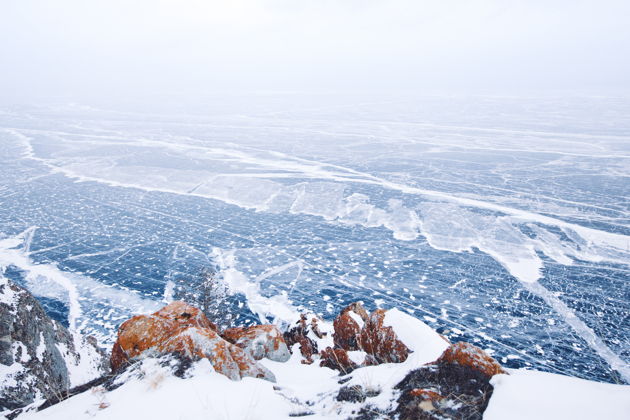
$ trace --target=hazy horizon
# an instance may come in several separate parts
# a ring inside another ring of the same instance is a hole
[[[630,13],[630,3],[622,1],[476,1],[376,1],[314,2],[281,0],[267,1],[182,1],[90,2],[71,0],[52,2],[29,0],[0,3],[0,53],[3,59],[0,89],[3,103],[25,103],[37,101],[61,101],[96,102],[169,96],[184,100],[213,94],[262,92],[359,93],[364,95],[429,94],[584,94],[626,95],[630,90],[630,61],[627,52],[630,28],[624,20]]]

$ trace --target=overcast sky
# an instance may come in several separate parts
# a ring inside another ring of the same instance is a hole
[[[491,91],[496,93],[516,91],[560,89],[612,92],[630,89],[630,0],[381,0],[101,0],[0,0],[0,95],[6,101],[63,97],[92,98],[129,94],[162,93],[189,95],[226,91],[389,91],[402,90],[444,92]]]

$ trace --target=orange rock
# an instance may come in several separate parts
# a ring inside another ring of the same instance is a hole
[[[458,342],[447,348],[437,361],[437,363],[453,363],[469,367],[480,372],[489,377],[498,374],[505,374],[506,372],[498,362],[481,349],[467,342]]]
[[[167,353],[176,352],[193,359],[207,358],[215,370],[231,379],[236,380],[246,376],[266,379],[275,382],[275,377],[271,372],[257,363],[241,348],[225,340],[214,331],[207,328],[190,327],[163,343],[159,344],[156,348],[160,353]]]
[[[158,356],[165,353],[176,352],[192,359],[208,358],[216,371],[223,374],[231,379],[239,379],[245,376],[257,377],[275,381],[273,374],[259,364],[248,354],[237,346],[226,341],[214,330],[214,326],[200,310],[182,302],[174,302],[149,316],[136,316],[124,322],[119,328],[117,340],[112,349],[111,366],[114,371],[118,369],[132,359],[139,357],[145,353]]]
[[[305,364],[311,364],[313,361],[311,357],[317,353],[318,346],[313,340],[305,336],[299,336],[296,341],[300,346],[300,351],[302,355],[305,359]]]
[[[359,349],[358,338],[364,325],[368,321],[369,317],[367,312],[360,302],[355,302],[345,307],[333,322],[334,330],[333,338],[335,346],[350,351]]]
[[[405,361],[410,351],[404,343],[400,341],[392,328],[383,326],[384,319],[386,311],[381,309],[374,311],[370,316],[361,303],[355,302],[345,307],[333,322],[334,332],[333,336],[334,348],[328,348],[321,352],[322,366],[327,366],[345,372],[359,367],[348,359],[347,351],[361,350],[366,353],[362,366],[371,366],[386,363],[397,363]]]
[[[282,334],[274,325],[257,325],[244,328],[234,328],[226,329],[221,336],[227,340],[248,352],[254,359],[259,360],[265,357],[278,362],[285,362],[290,358],[290,354]]]
[[[438,393],[433,391],[418,388],[410,390],[408,394],[414,397],[418,397],[424,400],[434,401],[438,401],[445,398],[445,397]]]
[[[119,327],[118,334],[118,338],[112,350],[112,355],[111,362],[113,370],[117,370],[122,364],[130,359],[138,356],[145,351],[168,339],[170,337],[180,332],[182,328],[179,324],[154,315],[146,316],[135,316],[125,322]]]
[[[152,315],[162,318],[175,321],[183,326],[193,326],[201,328],[209,328],[216,331],[218,327],[208,320],[204,313],[199,309],[180,301],[175,301],[156,312]]]
[[[185,303],[177,301],[170,304],[151,315],[146,315],[135,316],[125,322],[119,327],[117,340],[112,351],[111,367],[116,370],[129,359],[137,356],[146,350],[162,342],[189,327],[194,327],[215,329],[215,327],[200,310]]]
[[[402,341],[398,340],[397,336],[392,327],[384,327],[383,323],[386,311],[382,309],[376,309],[370,316],[367,322],[361,331],[358,342],[359,348],[367,353],[371,356],[372,363],[376,362],[376,364],[385,363],[398,363],[403,362],[408,358],[409,350]]]
[[[328,347],[320,353],[321,361],[320,366],[338,370],[343,374],[347,374],[351,372],[359,366],[350,359],[348,354],[345,349]]]

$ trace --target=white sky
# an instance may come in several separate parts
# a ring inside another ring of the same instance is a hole
[[[630,0],[362,0],[52,0],[0,0],[0,97],[6,101],[62,97],[93,98],[127,94],[170,93],[189,95],[219,91],[277,90],[288,91],[386,91],[401,90],[464,92],[482,90],[497,92],[556,89],[616,91],[630,89]]]

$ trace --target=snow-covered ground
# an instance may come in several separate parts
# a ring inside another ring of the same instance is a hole
[[[516,370],[510,370],[508,375],[496,375],[491,382],[494,387],[494,393],[484,414],[484,419],[497,420],[509,418],[514,419],[621,419],[626,418],[630,412],[630,387],[626,385],[617,385],[593,382],[571,377],[536,371]]]
[[[335,398],[340,388],[338,372],[315,364],[303,365],[296,346],[292,359],[285,363],[263,360],[264,365],[273,372],[277,380],[276,384],[261,379],[245,378],[240,381],[232,381],[220,374],[215,373],[207,360],[198,361],[185,378],[174,377],[171,370],[152,359],[145,359],[133,375],[121,379],[123,385],[109,392],[99,386],[39,412],[29,412],[19,416],[19,420],[34,419],[61,420],[70,419],[127,419],[143,417],[155,419],[253,419],[270,420],[295,418],[298,414],[308,414],[308,419],[347,419],[361,407],[361,403],[337,402]],[[490,419],[601,419],[624,420],[630,410],[630,386],[606,384],[542,372],[525,370],[510,370],[509,375],[497,375],[492,380],[495,390],[483,418]],[[383,365],[361,368],[354,371],[344,386],[359,385],[368,390],[379,391],[378,395],[369,399],[371,406],[390,411],[398,395],[393,388],[409,371],[437,358],[447,346],[446,342],[426,324],[397,310],[389,310],[385,321],[414,352],[405,363]],[[322,325],[322,330],[331,330],[331,325]]]

